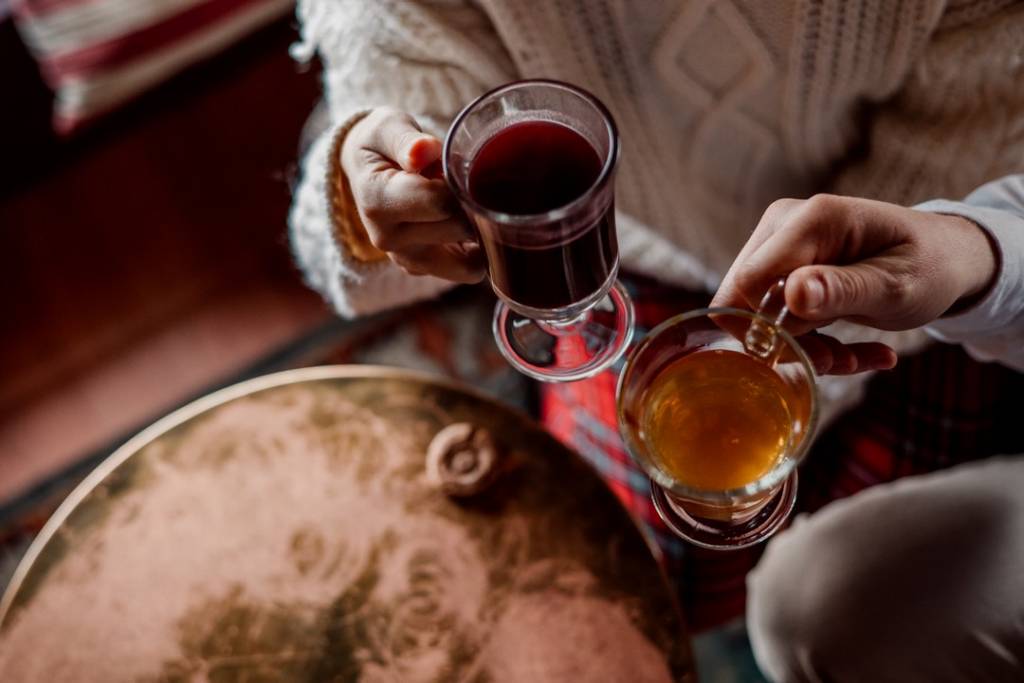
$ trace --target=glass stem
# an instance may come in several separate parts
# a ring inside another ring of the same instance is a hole
[[[591,310],[587,309],[573,318],[562,321],[551,321],[535,320],[536,324],[542,329],[553,336],[562,337],[579,334],[591,318]]]

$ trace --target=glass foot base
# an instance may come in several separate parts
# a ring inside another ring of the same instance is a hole
[[[679,503],[673,502],[664,489],[652,482],[652,501],[659,515],[673,533],[697,546],[720,550],[734,550],[748,547],[764,541],[781,528],[788,520],[796,501],[797,485],[797,474],[795,470],[784,482],[775,495],[749,518],[735,522],[717,521],[691,515]]]
[[[510,364],[522,373],[541,381],[550,382],[576,381],[590,377],[608,368],[624,354],[632,338],[634,323],[634,309],[630,298],[620,283],[615,282],[607,295],[575,319],[556,323],[535,320],[518,314],[501,301],[496,306],[493,323],[498,349]]]

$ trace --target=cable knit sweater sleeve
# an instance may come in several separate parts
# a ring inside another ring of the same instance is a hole
[[[365,263],[352,256],[335,236],[328,193],[340,170],[335,160],[345,133],[371,108],[390,105],[412,114],[426,131],[442,137],[448,122],[462,106],[488,88],[516,77],[514,68],[486,15],[466,0],[300,0],[297,11],[301,26],[301,41],[291,50],[297,59],[307,60],[318,54],[323,62],[325,96],[331,124],[315,141],[303,159],[289,220],[292,249],[311,287],[319,290],[338,312],[350,318],[433,296],[452,285],[437,278],[410,276],[386,261]]]

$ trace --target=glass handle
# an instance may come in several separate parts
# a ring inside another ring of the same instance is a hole
[[[765,361],[773,362],[778,350],[778,331],[782,326],[788,313],[788,309],[785,303],[785,278],[779,278],[765,293],[756,312],[757,316],[750,325],[744,339],[744,347],[751,354]]]

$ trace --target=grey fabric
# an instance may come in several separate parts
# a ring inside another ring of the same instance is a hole
[[[992,458],[936,473],[882,485],[829,505],[811,517],[803,516],[771,542],[762,561],[749,578],[748,618],[751,640],[759,665],[770,679],[783,683],[808,681],[898,683],[958,681],[1024,681],[1024,456]]]

